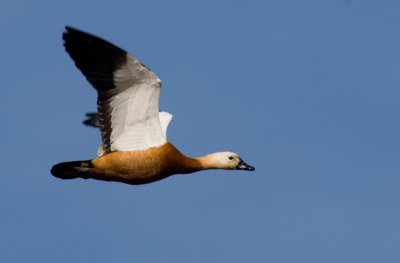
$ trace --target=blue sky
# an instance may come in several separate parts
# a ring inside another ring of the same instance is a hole
[[[400,1],[347,0],[325,1],[101,1],[3,1],[0,5],[2,92],[1,160],[0,193],[0,262],[308,262],[399,262],[400,226],[399,192],[400,74]],[[49,169],[57,162],[93,158],[100,140],[99,131],[80,125],[85,112],[96,110],[96,95],[63,49],[61,37],[65,25],[70,25],[100,36],[131,52],[163,80],[160,108],[175,115],[168,131],[169,138],[185,155],[196,156],[223,150],[234,150],[257,169],[254,173],[235,171],[209,171],[188,175],[178,175],[153,184],[136,186],[90,180],[63,181],[51,176]]]

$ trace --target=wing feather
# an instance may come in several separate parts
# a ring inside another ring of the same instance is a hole
[[[63,35],[64,45],[76,65],[87,79],[98,92],[98,123],[101,131],[104,153],[115,151],[140,150],[161,145],[166,142],[166,137],[160,122],[158,104],[161,82],[157,76],[135,58],[122,49],[105,40],[67,26]]]

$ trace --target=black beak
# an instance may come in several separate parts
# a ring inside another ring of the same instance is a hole
[[[242,160],[240,158],[240,160],[237,166],[236,165],[236,169],[241,170],[254,171],[255,169],[256,168],[247,164]]]

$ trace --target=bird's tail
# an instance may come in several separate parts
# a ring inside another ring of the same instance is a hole
[[[86,179],[89,178],[91,168],[93,168],[93,166],[90,159],[85,161],[77,161],[65,162],[54,165],[51,170],[51,174],[56,177],[62,179],[69,179],[82,178]]]

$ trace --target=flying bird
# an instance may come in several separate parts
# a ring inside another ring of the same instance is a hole
[[[161,81],[153,72],[124,50],[107,41],[95,36],[67,26],[63,36],[65,48],[77,67],[96,90],[98,94],[97,104],[98,108],[98,114],[89,113],[86,125],[98,126],[101,132],[102,142],[98,151],[98,157],[90,160],[63,162],[53,166],[51,172],[54,176],[63,179],[88,178],[106,181],[115,181],[134,185],[150,183],[160,180],[175,174],[186,174],[208,169],[220,169],[253,171],[255,168],[247,164],[235,152],[220,152],[194,158],[186,157],[167,140],[167,128],[173,116],[167,112],[159,111],[158,103],[161,86]]]

